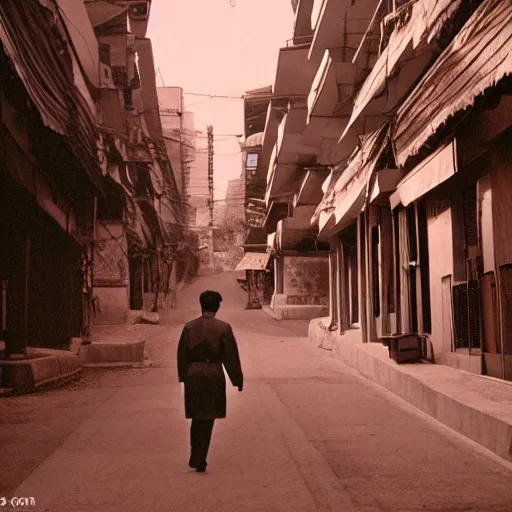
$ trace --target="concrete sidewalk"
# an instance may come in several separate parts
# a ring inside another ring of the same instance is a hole
[[[207,472],[200,475],[187,467],[189,452],[188,421],[184,419],[182,391],[177,383],[130,386],[119,388],[48,457],[15,491],[14,496],[34,496],[37,504],[35,512],[138,512],[142,510],[187,510],[194,508],[203,512],[227,512],[241,508],[255,512],[283,512],[287,510],[305,512],[342,510],[346,512],[373,512],[378,509],[357,506],[338,480],[325,459],[308,440],[291,416],[283,410],[283,405],[269,383],[253,383],[249,377],[246,391],[239,393],[228,384],[229,419],[216,421],[209,457],[210,464]],[[176,368],[160,368],[147,370],[154,373],[172,373],[171,380],[176,381]]]
[[[419,363],[398,364],[389,357],[387,348],[377,343],[361,343],[358,330],[348,331],[342,336],[327,332],[321,325],[326,319],[318,318],[310,323],[309,338],[318,348],[323,347],[332,350],[332,356],[352,367],[369,379],[393,392],[403,399],[444,424],[473,440],[507,460],[512,461],[512,383],[479,375],[442,365]]]
[[[9,496],[35,497],[37,505],[33,512],[116,512],[194,510],[203,512],[260,511],[404,512],[423,511],[510,512],[512,508],[512,465],[438,422],[307,341],[307,325],[300,338],[294,331],[303,324],[276,322],[260,311],[246,312],[239,296],[231,296],[212,278],[199,283],[200,288],[220,289],[227,303],[218,317],[232,322],[238,340],[245,380],[244,391],[240,393],[228,383],[228,417],[215,423],[207,473],[198,474],[188,468],[189,423],[184,417],[182,389],[177,381],[176,348],[182,326],[176,318],[191,319],[196,313],[190,309],[170,315],[167,325],[154,327],[145,335],[152,366],[134,369],[84,369],[76,384],[43,394],[9,398],[0,419],[0,440],[4,464],[0,472],[0,497],[2,482]]]

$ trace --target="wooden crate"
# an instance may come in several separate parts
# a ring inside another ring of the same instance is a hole
[[[396,361],[399,364],[405,362],[416,362],[422,360],[422,336],[415,334],[400,334],[381,337],[381,341],[388,347],[389,353],[389,357]]]

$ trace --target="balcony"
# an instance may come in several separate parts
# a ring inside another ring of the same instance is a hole
[[[302,136],[306,126],[307,116],[307,111],[305,103],[290,103],[288,113],[285,115],[278,128],[277,145],[278,150],[277,155],[277,159],[279,163],[311,163],[318,154],[318,149],[308,144],[304,143]]]
[[[279,109],[275,106],[275,102],[271,102],[268,107],[264,131],[263,133],[261,153],[259,159],[257,169],[254,177],[255,181],[259,181],[266,182],[267,179],[269,166],[275,144],[276,144],[279,124],[283,117],[285,108]]]
[[[277,245],[276,249],[281,250],[295,250],[302,246],[308,241],[314,248],[314,241],[318,230],[315,226],[311,226],[310,220],[315,210],[315,206],[302,206],[294,209],[293,216],[284,218],[277,223],[276,230],[276,237]]]
[[[319,65],[325,49],[336,48],[343,48],[346,53],[346,61],[352,59],[366,31],[378,4],[378,0],[359,0],[355,2],[348,0],[315,0],[311,16],[311,24],[314,30],[314,35],[309,52],[309,60]]]
[[[272,154],[267,179],[267,186],[265,196],[265,202],[267,207],[271,204],[273,200],[291,203],[294,195],[300,185],[300,181],[304,173],[301,166],[293,162],[277,162],[278,149],[276,145]]]
[[[332,160],[332,148],[338,143],[339,137],[348,123],[351,111],[357,73],[354,65],[343,60],[343,51],[339,49],[329,49],[324,52],[324,57],[314,78],[307,102],[307,125],[303,134],[303,141],[319,149],[317,164],[322,165],[330,165],[338,162]]]
[[[317,68],[317,64],[308,61],[309,44],[304,45],[282,48],[279,51],[278,61],[275,79],[273,87],[273,93],[274,97],[285,97],[302,96],[306,97],[309,93],[312,81],[315,75]]]
[[[297,192],[300,185],[300,180],[304,174],[303,167],[314,163],[319,150],[302,142],[302,135],[306,125],[307,111],[305,102],[295,101],[289,103],[289,110],[279,125],[277,139],[270,162],[267,178],[267,200],[282,194],[288,194],[292,196]]]
[[[306,168],[304,177],[303,177],[298,191],[295,195],[293,201],[293,206],[296,207],[311,205],[317,206],[321,201],[323,197],[323,193],[322,186],[329,174],[328,168],[322,167],[320,168]]]
[[[317,165],[334,165],[348,158],[358,143],[357,135],[352,134],[340,143],[340,137],[349,122],[357,89],[368,73],[368,67],[373,62],[371,55],[376,50],[375,45],[363,40],[370,39],[367,34],[368,28],[381,13],[381,3],[374,1],[363,0],[356,2],[323,0],[315,2],[312,12],[312,24],[315,28],[315,38],[309,52],[309,61],[319,63],[308,97],[308,108],[307,125],[303,134],[303,143],[319,148],[317,160]],[[383,120],[379,117],[370,127],[378,127]]]
[[[296,45],[306,43],[311,43],[313,36],[313,31],[311,27],[311,13],[314,1],[312,0],[299,0],[295,15],[295,19],[293,37],[293,44]]]

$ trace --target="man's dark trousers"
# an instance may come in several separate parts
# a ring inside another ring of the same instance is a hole
[[[206,462],[206,458],[208,453],[214,423],[215,419],[199,419],[193,418],[191,424],[190,430],[191,452],[191,462],[196,465]]]

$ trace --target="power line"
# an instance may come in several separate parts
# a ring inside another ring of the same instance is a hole
[[[189,104],[188,104],[183,105],[186,107],[190,107],[203,103],[212,99],[211,97],[206,97],[208,98],[205,98],[196,102]]]
[[[214,94],[213,94],[190,92],[183,91],[183,95],[198,96],[213,98],[234,99],[244,99],[244,94],[236,95]],[[163,86],[165,87],[160,87],[160,89],[175,89],[180,87]]]

